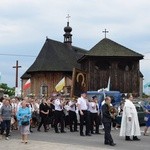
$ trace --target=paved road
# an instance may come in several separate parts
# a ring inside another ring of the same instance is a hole
[[[53,129],[50,129],[50,131],[45,133],[46,132],[37,132],[36,129],[32,129],[35,131],[30,135],[30,140],[28,144],[24,144],[20,142],[20,135],[18,131],[14,131],[11,133],[10,140],[8,141],[4,139],[0,141],[0,150],[4,149],[9,150],[85,150],[83,149],[90,150],[128,150],[126,149],[133,150],[149,150],[150,148],[150,136],[141,136],[141,141],[137,142],[136,141],[128,142],[123,139],[125,138],[119,137],[119,129],[117,132],[116,130],[112,131],[112,135],[114,139],[114,141],[118,144],[114,147],[109,146],[103,144],[103,131],[101,130],[102,135],[94,135],[90,137],[87,136],[83,137],[79,136],[79,132],[71,133],[67,130],[66,129],[67,133],[60,133],[58,134],[54,133]],[[142,132],[143,128],[142,126],[141,130]]]

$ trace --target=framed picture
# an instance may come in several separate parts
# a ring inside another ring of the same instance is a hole
[[[88,76],[87,72],[84,71],[76,68],[73,68],[72,82],[71,93],[71,97],[75,97],[73,96],[79,97],[82,92],[86,92],[88,89],[88,87],[87,76],[88,78],[87,74]]]

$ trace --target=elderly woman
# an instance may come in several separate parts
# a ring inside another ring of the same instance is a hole
[[[30,130],[29,128],[30,126],[31,112],[30,108],[27,106],[27,102],[24,100],[23,102],[22,100],[21,107],[19,109],[17,113],[17,119],[19,124],[19,128],[21,133],[21,137],[22,143],[23,143],[27,144],[28,142],[28,135],[30,134]]]
[[[8,137],[10,132],[11,118],[12,112],[12,108],[10,104],[10,100],[8,99],[4,99],[3,105],[0,110],[0,115],[1,129],[1,139],[3,134],[4,134],[4,131],[6,131],[6,135],[4,136],[6,136],[6,140],[10,139]]]

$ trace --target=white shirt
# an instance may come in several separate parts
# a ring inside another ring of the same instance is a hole
[[[74,111],[75,113],[76,109],[76,107],[75,104],[76,106],[75,102],[71,101],[69,101],[69,109],[70,111]]]
[[[69,115],[68,110],[69,112],[69,105],[65,105],[64,108],[64,110],[65,116]]]
[[[54,102],[55,110],[60,111],[62,111],[63,107],[59,105],[61,104],[61,103],[60,99],[55,99]]]
[[[78,109],[83,110],[87,110],[88,109],[87,104],[88,100],[82,97],[80,97],[79,99],[78,97],[77,104],[78,104],[80,108]]]
[[[104,105],[105,104],[105,100],[103,100],[101,104],[102,105]],[[114,106],[111,104],[110,102],[110,106]]]
[[[3,105],[2,101],[1,103],[0,101],[0,110]]]
[[[94,102],[90,102],[89,105],[89,111],[92,113],[98,113],[99,109],[98,111],[98,104]]]
[[[39,104],[38,103],[34,103],[33,106],[34,108],[34,112],[35,110],[38,114],[39,112]]]
[[[15,111],[17,107],[17,103],[11,103],[12,109],[15,109]]]

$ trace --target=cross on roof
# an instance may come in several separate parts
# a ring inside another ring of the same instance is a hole
[[[69,18],[72,16],[69,16],[69,13],[66,18],[68,19],[68,23],[69,22]]]
[[[102,31],[105,35],[105,39],[106,38],[106,34],[110,31],[108,31],[105,29],[106,30]]]

